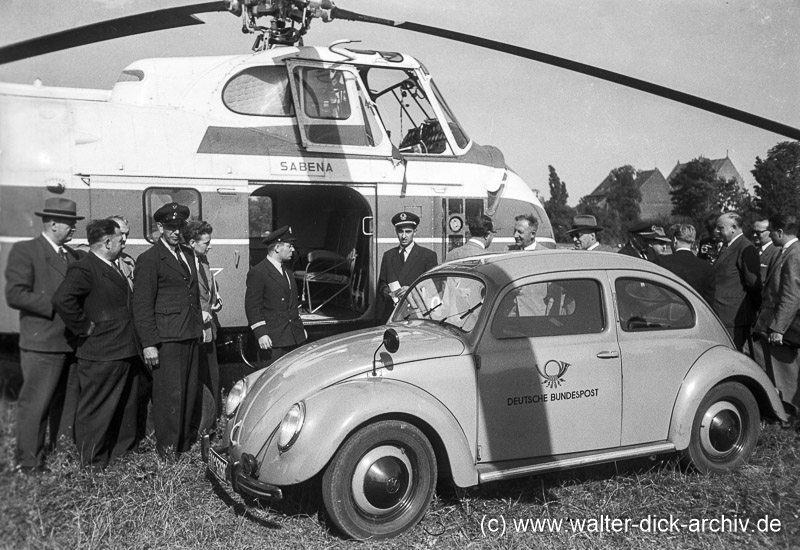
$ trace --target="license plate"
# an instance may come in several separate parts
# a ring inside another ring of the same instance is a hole
[[[211,447],[208,454],[208,468],[220,481],[227,482],[227,469],[228,463],[227,459],[220,455]]]

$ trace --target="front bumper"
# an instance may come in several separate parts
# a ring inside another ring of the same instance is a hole
[[[227,448],[221,447],[212,447],[208,436],[204,436],[201,443],[201,455],[210,473],[223,484],[229,484],[234,491],[243,495],[265,500],[278,501],[283,500],[283,493],[281,488],[273,485],[264,483],[253,477],[244,473],[240,462],[231,460]]]

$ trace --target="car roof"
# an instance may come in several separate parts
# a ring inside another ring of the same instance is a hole
[[[674,279],[675,277],[671,272],[651,262],[623,254],[609,252],[566,250],[551,250],[522,251],[493,253],[450,261],[434,269],[433,271],[464,271],[482,275],[495,280],[499,278],[514,280],[531,275],[556,272],[595,270],[632,270],[656,273]]]

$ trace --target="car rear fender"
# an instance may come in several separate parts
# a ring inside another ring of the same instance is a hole
[[[377,378],[373,380],[367,379],[351,380],[328,387],[305,400],[306,413],[302,430],[294,445],[283,453],[279,452],[273,437],[260,454],[261,462],[259,479],[264,482],[280,486],[292,485],[307,480],[321,471],[332,458],[347,437],[361,427],[375,421],[394,418],[410,422],[422,430],[431,441],[441,465],[448,464],[454,483],[461,487],[475,486],[478,482],[474,453],[459,421],[443,404],[430,394],[415,386],[401,381]]]
[[[751,391],[758,403],[762,415],[771,414],[782,420],[787,419],[776,389],[762,369],[746,355],[725,346],[718,346],[708,350],[697,359],[684,378],[676,399],[670,424],[669,439],[678,450],[688,448],[694,416],[702,400],[711,388],[725,381],[734,381],[742,383]]]

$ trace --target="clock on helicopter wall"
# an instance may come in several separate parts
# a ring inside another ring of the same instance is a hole
[[[460,214],[451,215],[448,222],[448,226],[451,233],[459,233],[462,231],[464,223],[462,218]]]

